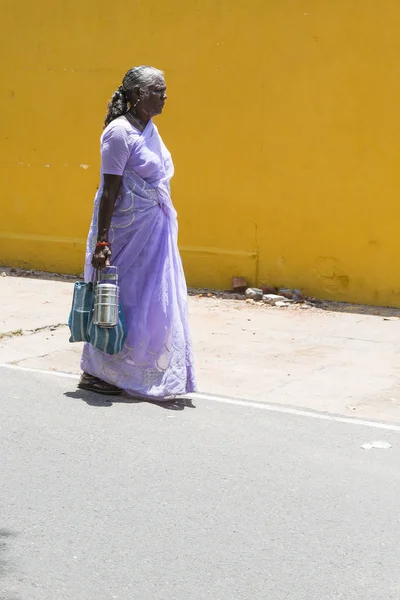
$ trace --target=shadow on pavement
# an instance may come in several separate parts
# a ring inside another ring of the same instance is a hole
[[[0,578],[6,575],[7,568],[9,568],[9,563],[5,557],[5,553],[7,549],[6,544],[6,538],[16,537],[16,534],[8,529],[0,528]],[[0,594],[0,600],[20,600],[15,596],[3,595],[4,593],[3,590]]]
[[[102,408],[110,408],[114,404],[151,404],[165,410],[182,411],[187,408],[196,408],[193,402],[190,398],[177,398],[173,400],[165,402],[158,402],[151,400],[147,400],[140,398],[131,397],[126,395],[116,396],[103,396],[84,390],[78,389],[73,391],[63,393],[67,398],[78,399],[83,401],[90,406]]]

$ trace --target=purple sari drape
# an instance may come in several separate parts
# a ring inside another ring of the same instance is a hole
[[[127,338],[122,352],[114,356],[107,355],[85,343],[81,364],[83,371],[124,389],[129,394],[161,399],[196,391],[192,347],[188,325],[187,289],[177,243],[178,235],[177,215],[171,201],[169,183],[174,171],[170,154],[164,145],[156,127],[151,120],[142,134],[138,134],[132,152],[132,159],[126,165],[110,228],[109,240],[112,244],[112,265],[119,267],[120,292],[128,330]],[[98,209],[102,191],[101,187],[96,196],[93,218],[89,234],[86,254],[85,279],[90,280],[92,276],[91,259],[97,238]],[[131,165],[137,160],[141,166],[134,170]]]

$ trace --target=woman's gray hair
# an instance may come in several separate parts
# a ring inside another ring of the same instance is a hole
[[[151,66],[138,66],[129,70],[124,76],[122,84],[114,93],[108,106],[108,109],[104,124],[104,128],[115,119],[125,114],[128,110],[131,93],[135,88],[139,88],[142,92],[146,94],[151,86],[155,85],[160,78],[164,79],[164,72]]]
[[[131,91],[137,87],[146,93],[150,87],[156,84],[157,80],[164,77],[164,72],[151,66],[138,66],[129,70],[123,78],[122,86],[126,92]]]

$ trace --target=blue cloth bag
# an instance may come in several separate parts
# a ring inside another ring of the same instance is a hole
[[[118,354],[122,350],[126,337],[126,329],[125,320],[121,303],[119,306],[119,320],[117,326],[105,328],[95,324],[93,319],[95,287],[96,283],[90,282],[86,283],[82,282],[76,282],[74,286],[72,305],[68,322],[71,334],[69,342],[88,342],[97,349],[107,354],[112,355]]]

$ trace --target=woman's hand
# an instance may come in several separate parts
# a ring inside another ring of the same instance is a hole
[[[105,246],[96,247],[92,258],[92,266],[96,269],[103,269],[106,267],[110,266],[111,247],[107,245],[103,245]]]

